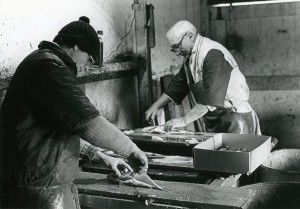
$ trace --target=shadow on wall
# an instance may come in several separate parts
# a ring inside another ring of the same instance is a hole
[[[230,51],[232,50],[236,51],[240,53],[242,53],[243,45],[243,38],[240,36],[236,34],[230,34],[226,36],[226,40],[225,44],[226,48]]]
[[[300,148],[300,134],[299,134],[294,130],[298,130],[300,126],[300,121],[299,119],[291,118],[291,120],[284,120],[280,119],[280,117],[274,115],[274,116],[267,119],[260,120],[261,129],[263,135],[267,135],[272,136],[278,139],[278,143],[277,148]]]

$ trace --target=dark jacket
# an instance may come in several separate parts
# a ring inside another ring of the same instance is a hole
[[[57,45],[51,42],[42,41],[39,46],[39,49],[33,52],[22,61],[12,78],[11,82],[7,90],[0,112],[0,126],[1,168],[2,178],[10,187],[15,186],[39,186],[58,185],[71,182],[76,177],[78,169],[79,143],[79,137],[75,135],[76,129],[81,124],[99,114],[76,82],[76,65],[70,57]]]

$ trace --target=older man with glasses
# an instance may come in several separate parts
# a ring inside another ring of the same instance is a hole
[[[197,104],[183,117],[173,119],[164,124],[168,131],[176,127],[183,127],[192,122],[202,117],[204,130],[205,132],[224,133],[257,134],[261,134],[258,117],[248,102],[249,96],[249,89],[245,78],[241,72],[235,60],[229,51],[219,43],[198,34],[196,27],[188,21],[182,20],[172,26],[168,31],[166,36],[171,46],[171,52],[184,57],[184,62],[180,70],[163,94],[145,113],[146,120],[154,119],[157,114],[158,110],[168,103],[172,101],[180,104],[187,94],[191,92]]]

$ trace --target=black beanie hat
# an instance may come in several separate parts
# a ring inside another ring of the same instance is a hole
[[[79,21],[75,21],[70,23],[65,26],[59,31],[57,36],[54,39],[54,43],[57,40],[66,38],[73,39],[75,44],[83,51],[87,52],[88,54],[92,56],[96,63],[99,63],[100,43],[97,33],[94,28],[90,25],[90,21],[88,17],[83,16],[79,18]]]

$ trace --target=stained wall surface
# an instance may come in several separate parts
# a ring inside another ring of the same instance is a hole
[[[298,85],[293,85],[299,83],[300,69],[300,33],[299,29],[300,19],[300,2],[288,3],[272,4],[245,6],[217,8],[209,8],[210,19],[209,22],[209,37],[219,42],[230,48],[239,65],[241,70],[247,77],[253,81],[257,80],[256,85],[252,85],[252,90],[250,96],[250,102],[260,118],[263,134],[274,136],[278,138],[281,146],[286,147],[300,147],[300,90]],[[261,84],[264,88],[258,88]],[[267,82],[263,84],[258,82]]]
[[[78,20],[80,16],[86,16],[90,18],[91,25],[97,30],[103,30],[102,39],[104,43],[104,61],[109,61],[119,54],[124,53],[130,54],[135,52],[136,48],[134,12],[132,9],[133,0],[54,0],[50,1],[32,0],[0,0],[0,78],[4,78],[12,76],[18,64],[31,52],[37,48],[40,41],[45,40],[52,41],[55,36],[63,26],[72,21]],[[99,109],[100,113],[106,117],[112,122],[121,128],[132,128],[137,126],[137,94],[136,77],[130,77],[132,78],[118,79],[90,83],[83,86],[92,103]],[[0,105],[5,93],[5,88],[0,91]],[[120,45],[122,37],[124,39]]]
[[[156,42],[156,46],[152,50],[152,70],[155,78],[163,76],[162,75],[170,73],[171,66],[176,66],[181,65],[183,61],[183,57],[175,57],[174,53],[170,52],[170,45],[166,38],[166,33],[169,28],[178,21],[183,19],[187,20],[191,22],[200,30],[200,0],[150,0],[148,2],[154,6],[155,20]]]
[[[114,124],[118,127],[122,129],[130,129],[134,128],[139,127],[138,121],[139,121],[138,114],[139,110],[138,101],[138,94],[137,90],[138,88],[137,77],[120,78],[111,80],[107,80],[99,82],[88,83],[83,85],[83,88],[86,94],[91,101],[99,111],[100,115],[105,116],[106,119]]]
[[[200,1],[196,0],[150,0],[146,1],[142,0],[137,1],[131,0],[66,0],[62,1],[58,0],[49,1],[31,0],[24,1],[20,0],[0,0],[0,78],[10,77],[14,72],[19,62],[28,54],[36,48],[41,40],[52,40],[62,26],[72,21],[76,20],[83,15],[88,16],[96,30],[103,30],[104,54],[105,61],[112,60],[116,55],[120,54],[140,53],[145,47],[145,40],[142,36],[145,34],[144,19],[143,15],[137,15],[135,20],[133,20],[134,16],[133,4],[138,3],[142,4],[146,3],[154,5],[156,45],[152,50],[152,68],[154,77],[169,73],[171,66],[179,66],[182,62],[182,58],[177,57],[169,51],[170,47],[165,37],[166,32],[170,26],[179,20],[186,19],[194,23],[200,29]],[[96,104],[101,104],[101,108],[106,107],[110,107],[106,115],[116,124],[125,124],[124,120],[115,121],[120,117],[115,116],[115,111],[119,111],[122,103],[117,92],[110,92],[111,89],[122,89],[124,82],[115,81],[92,84],[86,84],[85,88],[92,102]],[[121,40],[127,32],[128,34],[119,47]],[[137,13],[143,13],[143,8],[138,8]],[[119,101],[113,103],[112,97]],[[135,85],[135,83],[130,82],[126,85]],[[126,106],[124,112],[119,114],[126,115]],[[2,97],[5,91],[1,91]]]
[[[104,57],[108,60],[116,54],[114,53],[109,57],[110,53],[116,50],[123,36],[129,31],[134,15],[132,8],[133,0],[66,0],[62,1],[58,0],[49,1],[31,0],[0,0],[0,77],[12,75],[17,65],[27,54],[36,49],[40,41],[44,40],[48,40],[52,41],[55,36],[63,26],[72,21],[78,20],[80,16],[86,16],[90,18],[91,25],[97,30],[103,30],[103,34],[102,39],[104,43]],[[134,23],[132,29],[128,36],[124,39],[119,49],[118,53],[123,52],[129,53],[134,51]]]

